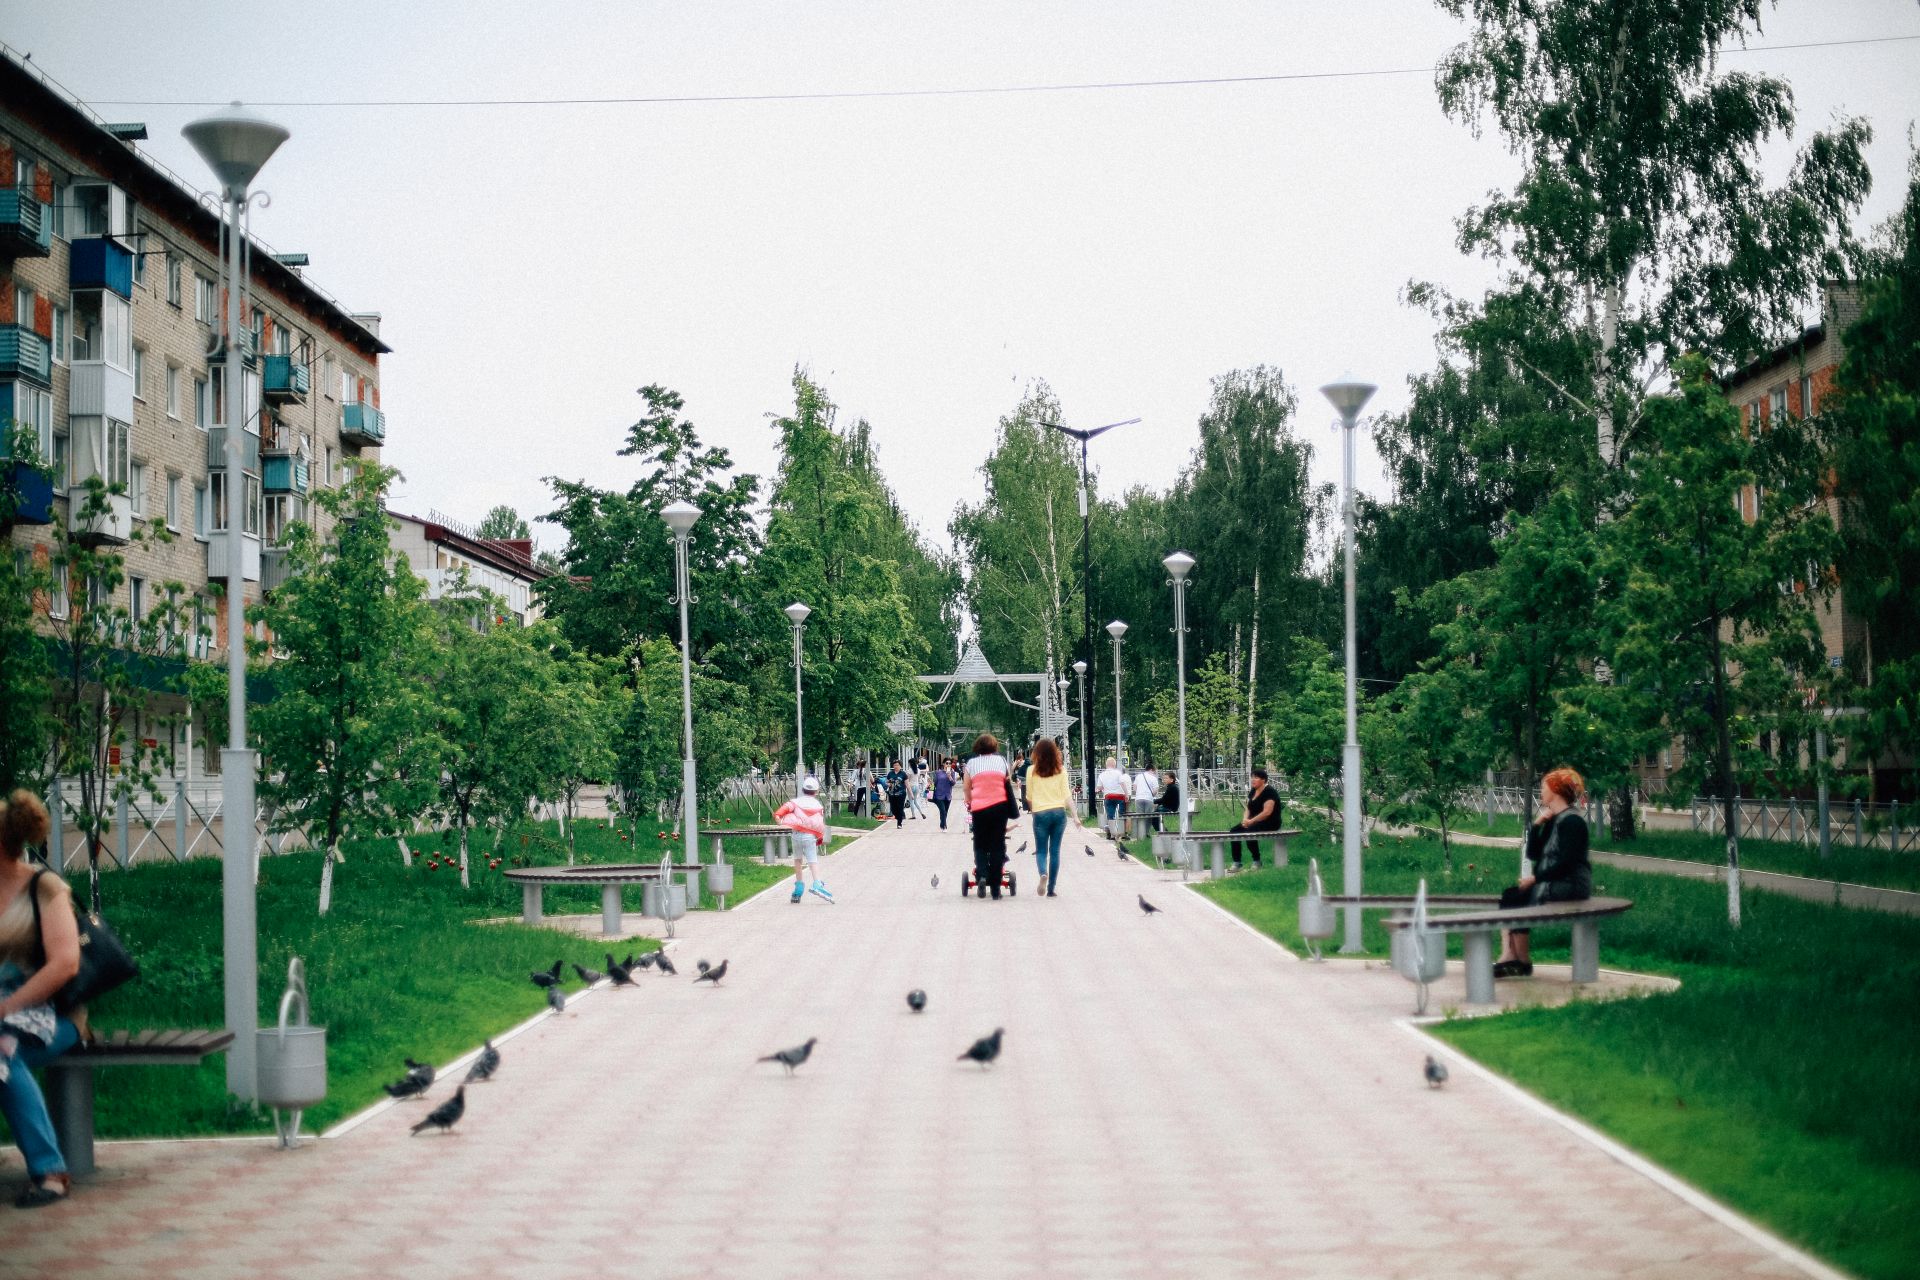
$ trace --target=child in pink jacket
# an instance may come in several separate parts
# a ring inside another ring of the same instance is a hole
[[[818,797],[819,781],[809,776],[801,784],[801,794],[788,802],[775,812],[774,819],[792,833],[796,878],[790,901],[798,904],[807,888],[808,871],[812,873],[811,892],[831,903],[835,899],[818,876],[817,854],[828,838],[824,807]]]

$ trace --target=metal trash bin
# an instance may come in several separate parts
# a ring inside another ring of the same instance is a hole
[[[1428,928],[1427,887],[1424,878],[1419,881],[1411,920],[1406,927],[1396,930],[1390,940],[1390,959],[1393,969],[1416,986],[1416,1015],[1425,1014],[1428,1001],[1428,985],[1444,974],[1446,961],[1446,934]]]
[[[310,1012],[302,962],[297,956],[290,961],[288,983],[281,1002],[277,1027],[256,1030],[256,1085],[259,1102],[273,1110],[275,1129],[283,1149],[297,1145],[303,1111],[326,1099],[326,1028],[309,1025]],[[298,1023],[288,1021],[296,1000],[300,1009]]]
[[[1319,943],[1334,936],[1337,930],[1337,913],[1334,907],[1326,901],[1317,859],[1310,859],[1308,893],[1298,899],[1299,932],[1306,943],[1313,963],[1323,960]]]
[[[725,897],[732,892],[734,881],[734,870],[730,864],[721,861],[707,867],[705,872],[707,891],[718,899],[722,910],[725,908]]]

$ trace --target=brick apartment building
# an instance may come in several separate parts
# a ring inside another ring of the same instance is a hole
[[[544,610],[532,589],[550,574],[536,564],[531,539],[484,538],[474,530],[436,511],[425,517],[388,512],[394,524],[393,547],[408,559],[411,570],[426,583],[428,598],[438,600],[464,580],[466,588],[489,591],[502,599],[506,611],[523,627],[541,619]]]
[[[142,125],[105,122],[11,51],[0,47],[0,417],[30,429],[56,473],[51,495],[24,485],[11,542],[14,555],[46,557],[53,523],[69,521],[90,476],[125,488],[95,539],[123,543],[134,521],[161,518],[175,536],[170,544],[131,547],[118,603],[140,614],[163,581],[183,583],[206,622],[201,657],[225,652],[226,601],[207,592],[208,579],[225,579],[229,512],[241,521],[249,603],[284,578],[283,531],[306,516],[312,488],[336,483],[357,461],[376,458],[386,432],[379,396],[379,317],[348,311],[304,276],[302,256],[275,256],[256,243],[251,257],[252,313],[244,344],[243,475],[233,483],[225,469],[224,312],[218,269],[219,215],[198,199],[198,188],[141,154]],[[69,606],[65,585],[58,583],[43,607],[56,620]]]

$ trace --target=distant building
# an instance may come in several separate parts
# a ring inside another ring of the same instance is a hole
[[[439,599],[455,590],[463,573],[469,587],[486,590],[504,599],[508,612],[523,626],[539,620],[543,611],[531,588],[549,575],[535,563],[531,539],[483,539],[472,529],[435,511],[427,517],[388,512],[396,526],[393,538],[394,549],[405,555],[414,573],[426,581],[429,599]]]

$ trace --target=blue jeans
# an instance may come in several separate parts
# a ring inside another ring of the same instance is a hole
[[[77,1044],[78,1034],[75,1025],[62,1016],[58,1021],[53,1044],[44,1048],[23,1040],[9,1063],[8,1079],[0,1085],[0,1108],[26,1161],[29,1176],[36,1179],[66,1171],[66,1163],[57,1143],[45,1100],[31,1069],[43,1067]]]
[[[1127,802],[1124,798],[1104,797],[1106,819],[1110,824],[1117,821]]]
[[[1067,814],[1065,809],[1050,809],[1032,813],[1034,835],[1039,874],[1047,878],[1050,891],[1056,885],[1059,874],[1061,847],[1066,825]]]

